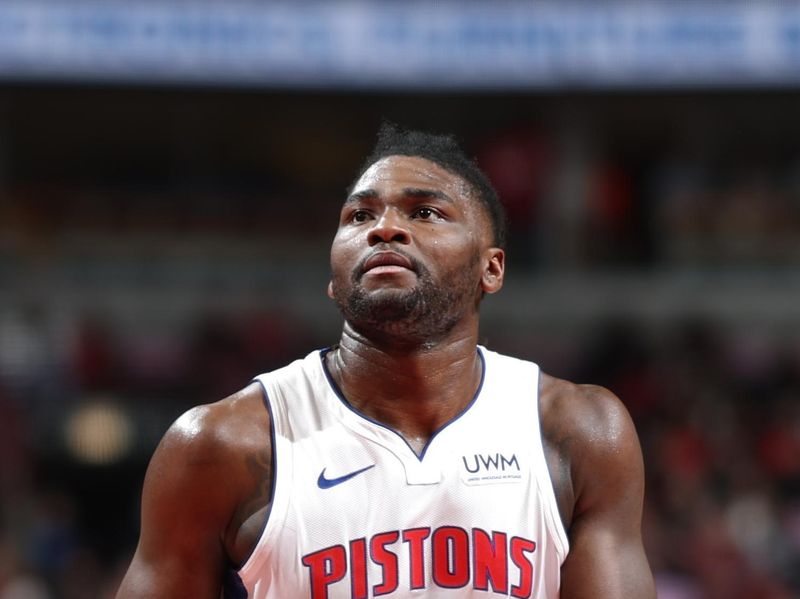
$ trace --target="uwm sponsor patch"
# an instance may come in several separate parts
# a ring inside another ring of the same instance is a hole
[[[477,453],[479,454],[462,455],[461,460],[461,480],[468,485],[476,485],[518,483],[523,480],[523,471],[516,453],[505,454],[501,453]]]
[[[435,529],[424,527],[390,531],[351,540],[346,544],[335,545],[303,556],[302,563],[308,574],[312,599],[327,599],[332,592],[337,597],[348,596],[352,599],[366,599],[370,597],[434,588],[470,588],[511,597],[526,598],[531,596],[535,575],[532,556],[537,547],[534,541],[496,531],[488,532],[475,527],[470,531],[454,526],[443,526]]]

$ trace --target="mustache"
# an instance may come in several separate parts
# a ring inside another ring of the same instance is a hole
[[[406,258],[411,263],[411,270],[419,275],[424,275],[428,273],[428,269],[417,259],[404,251],[393,248],[377,248],[376,251],[390,251]],[[365,265],[368,259],[372,257],[373,253],[367,255],[358,262],[351,272],[351,278],[352,282],[359,282],[365,272]]]

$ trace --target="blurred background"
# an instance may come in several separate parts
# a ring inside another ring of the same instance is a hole
[[[149,456],[169,424],[189,406],[219,399],[241,388],[253,376],[336,341],[342,321],[323,293],[328,279],[328,252],[341,202],[384,117],[410,127],[456,133],[493,181],[509,211],[511,235],[506,289],[484,302],[483,344],[536,361],[553,375],[607,386],[623,399],[636,421],[648,469],[644,537],[661,599],[782,599],[800,596],[800,37],[800,4],[780,1],[536,2],[330,2],[3,0],[0,4],[0,599],[111,598],[137,541],[140,486]]]

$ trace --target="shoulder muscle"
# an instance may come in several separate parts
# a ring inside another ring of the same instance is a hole
[[[570,490],[575,515],[590,508],[594,502],[600,500],[616,484],[636,492],[641,496],[643,492],[643,468],[640,448],[634,425],[625,406],[614,394],[605,388],[593,385],[578,385],[547,376],[542,383],[542,415],[543,429],[546,439],[557,447],[558,459],[568,464]]]
[[[166,589],[199,597],[218,596],[223,567],[228,560],[231,524],[258,484],[253,475],[251,462],[256,451],[269,452],[269,435],[260,434],[269,427],[265,409],[258,409],[259,389],[253,386],[218,403],[193,408],[179,417],[166,433],[154,454],[146,474],[142,498],[142,520],[139,544],[120,596],[128,597],[151,596],[171,596]],[[155,589],[159,590],[158,595],[148,595]]]
[[[570,552],[562,569],[562,595],[564,599],[582,598],[592,596],[598,599],[621,599],[627,597],[654,598],[653,582],[641,540],[641,522],[644,491],[644,472],[641,451],[634,426],[624,405],[613,393],[601,387],[586,385],[576,385],[548,377],[542,386],[543,432],[560,441],[558,458],[568,463],[571,498],[570,531]]]

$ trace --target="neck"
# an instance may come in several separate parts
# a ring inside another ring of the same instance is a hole
[[[326,358],[331,374],[350,404],[364,414],[392,428],[404,437],[415,450],[419,450],[436,431],[461,412],[474,397],[482,375],[481,362],[476,351],[477,339],[477,325],[451,331],[445,339],[408,344],[384,343],[363,336],[346,322],[340,343]]]

